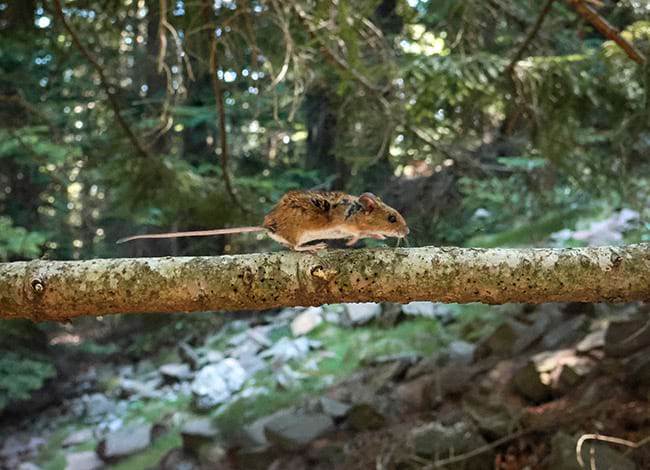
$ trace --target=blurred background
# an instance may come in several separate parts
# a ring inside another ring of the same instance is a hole
[[[650,3],[646,0],[559,1],[343,0],[322,1],[130,0],[0,0],[0,261],[108,257],[213,255],[278,250],[278,245],[259,234],[139,242],[116,246],[115,239],[137,233],[259,225],[265,212],[289,189],[372,191],[403,214],[411,227],[409,246],[442,245],[487,247],[603,245],[650,241],[650,66]],[[312,468],[362,468],[425,467],[445,449],[423,449],[421,435],[454,438],[447,424],[460,422],[474,433],[473,448],[533,425],[520,419],[531,408],[558,401],[579,381],[598,390],[628,384],[609,425],[602,426],[628,438],[643,437],[650,416],[631,426],[628,421],[647,415],[645,362],[633,355],[650,344],[650,337],[617,356],[616,341],[645,326],[640,306],[448,306],[424,303],[406,306],[368,304],[252,313],[221,312],[192,315],[132,315],[79,319],[67,324],[0,323],[0,467],[14,468],[27,462],[44,469],[125,468],[237,468],[305,466]],[[596,417],[577,418],[563,435],[531,431],[484,454],[492,456],[451,468],[542,468],[574,445],[577,427],[590,428]],[[485,411],[491,423],[482,422],[478,403],[490,401],[456,376],[449,381],[465,385],[448,393],[432,383],[446,363],[460,360],[473,383],[480,372],[499,379],[505,389],[490,384],[496,408]],[[616,468],[641,468],[649,457],[639,450],[631,457],[616,452]],[[555,376],[530,355],[570,348],[574,356],[552,356]],[[621,31],[608,39],[585,17],[585,8]],[[258,421],[290,405],[303,407],[281,416],[274,432]],[[276,434],[288,421],[308,443]],[[553,382],[570,361],[577,382]],[[580,353],[579,342],[596,333],[596,342]],[[123,450],[133,436],[144,436],[139,448]],[[497,355],[508,357],[507,364],[484,366]],[[409,432],[434,416],[436,426]],[[533,384],[511,379],[521,369]],[[630,380],[642,391],[628,398]],[[253,422],[253,437],[240,435]],[[410,437],[403,448],[395,435]],[[573,334],[548,339],[553,331]],[[372,385],[364,374],[382,379]]]

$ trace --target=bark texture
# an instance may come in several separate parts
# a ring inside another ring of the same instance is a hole
[[[284,306],[304,306],[343,302],[387,301],[405,303],[416,300],[448,302],[480,302],[495,304],[514,302],[537,303],[556,301],[602,302],[624,302],[650,299],[650,243],[621,247],[600,247],[561,249],[489,249],[429,247],[404,249],[328,250],[314,254],[286,252],[214,257],[99,259],[84,261],[36,261],[0,264],[0,318],[27,318],[35,321],[62,320],[78,316],[142,312],[187,312],[217,310],[253,310]]]

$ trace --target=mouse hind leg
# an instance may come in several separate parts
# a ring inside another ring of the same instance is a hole
[[[295,251],[315,251],[327,248],[328,246],[327,244],[323,242],[324,243],[319,243],[312,245],[297,245],[290,247]]]

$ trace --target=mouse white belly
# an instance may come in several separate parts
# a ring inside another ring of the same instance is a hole
[[[301,236],[298,242],[299,246],[314,240],[321,240],[350,238],[355,234],[345,229],[337,228],[336,229],[332,228],[333,229],[313,230],[309,231],[305,231]]]

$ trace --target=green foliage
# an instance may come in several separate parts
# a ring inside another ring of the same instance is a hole
[[[15,227],[9,217],[0,217],[0,261],[7,261],[11,258],[17,257],[30,259],[38,257],[41,252],[42,246],[47,239],[46,234],[39,232],[30,232],[26,229],[22,227]]]

